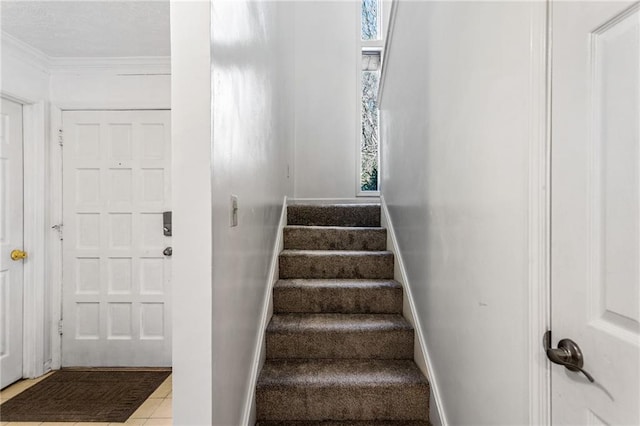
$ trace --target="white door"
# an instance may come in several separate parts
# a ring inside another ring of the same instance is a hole
[[[554,425],[640,425],[640,84],[640,10],[638,2],[575,2],[553,1],[552,6],[553,91],[552,98],[552,316],[553,346],[562,338],[570,338],[578,344],[584,356],[584,369],[596,379],[592,384],[580,372],[571,372],[560,365],[552,364],[552,420]]]
[[[0,114],[0,388],[3,388],[22,377],[23,341],[23,264],[26,260],[12,258],[12,252],[23,249],[23,163],[22,106],[2,98]]]
[[[170,111],[71,111],[63,113],[63,218],[64,228],[63,251],[63,315],[62,366],[170,366],[171,360],[170,258],[162,253],[171,243],[171,238],[163,235],[163,212],[171,210],[170,177]]]

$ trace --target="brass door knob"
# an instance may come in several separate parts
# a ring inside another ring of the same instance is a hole
[[[22,260],[27,258],[27,253],[24,251],[17,249],[16,249],[11,252],[11,259],[15,261]]]

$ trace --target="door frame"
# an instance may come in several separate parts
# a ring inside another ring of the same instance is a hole
[[[24,193],[23,212],[23,242],[30,259],[24,263],[23,294],[23,351],[22,374],[23,378],[33,378],[43,374],[52,367],[45,364],[46,326],[49,310],[46,305],[48,287],[46,283],[47,271],[48,213],[49,213],[46,181],[48,176],[47,158],[49,149],[48,106],[44,99],[34,100],[0,90],[1,97],[23,105],[23,158],[29,160],[29,167],[23,167],[23,189]]]
[[[529,187],[528,216],[527,231],[529,244],[528,273],[528,320],[529,387],[531,391],[529,402],[529,425],[551,425],[551,373],[550,364],[542,347],[542,337],[551,325],[551,145],[551,74],[552,70],[551,55],[551,0],[541,2],[532,2],[530,28],[531,40],[530,53],[531,69],[530,89],[531,109],[529,121],[529,153],[528,157]]]
[[[62,340],[60,326],[62,318],[62,284],[63,280],[62,261],[62,237],[64,230],[62,217],[63,211],[62,160],[62,111],[58,106],[51,104],[51,123],[50,132],[51,136],[50,169],[49,175],[51,196],[49,203],[51,211],[51,226],[60,225],[60,234],[49,239],[49,257],[50,261],[49,272],[51,277],[50,294],[52,305],[51,317],[52,326],[50,331],[51,341],[51,369],[61,369],[61,348]]]

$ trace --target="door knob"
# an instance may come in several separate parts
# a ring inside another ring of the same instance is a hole
[[[570,339],[563,339],[558,342],[558,348],[551,348],[551,332],[549,329],[545,334],[543,340],[543,346],[545,349],[547,357],[552,362],[561,365],[570,370],[576,372],[581,372],[592,384],[595,380],[591,375],[582,368],[584,364],[584,358],[581,350],[577,344]]]
[[[167,247],[163,250],[163,254],[166,256],[172,256],[172,247]]]
[[[16,249],[12,251],[10,255],[12,260],[16,261],[26,259],[27,257],[27,253],[24,251],[17,249]]]

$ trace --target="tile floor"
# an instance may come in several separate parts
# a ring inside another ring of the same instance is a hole
[[[125,423],[69,422],[0,422],[0,426],[35,426],[39,425],[48,426],[97,426],[120,425],[126,424],[133,425],[166,426],[172,425],[172,376],[170,375],[131,416]],[[20,381],[8,387],[0,392],[0,403],[11,398],[31,386],[47,377],[48,375],[36,379]]]

